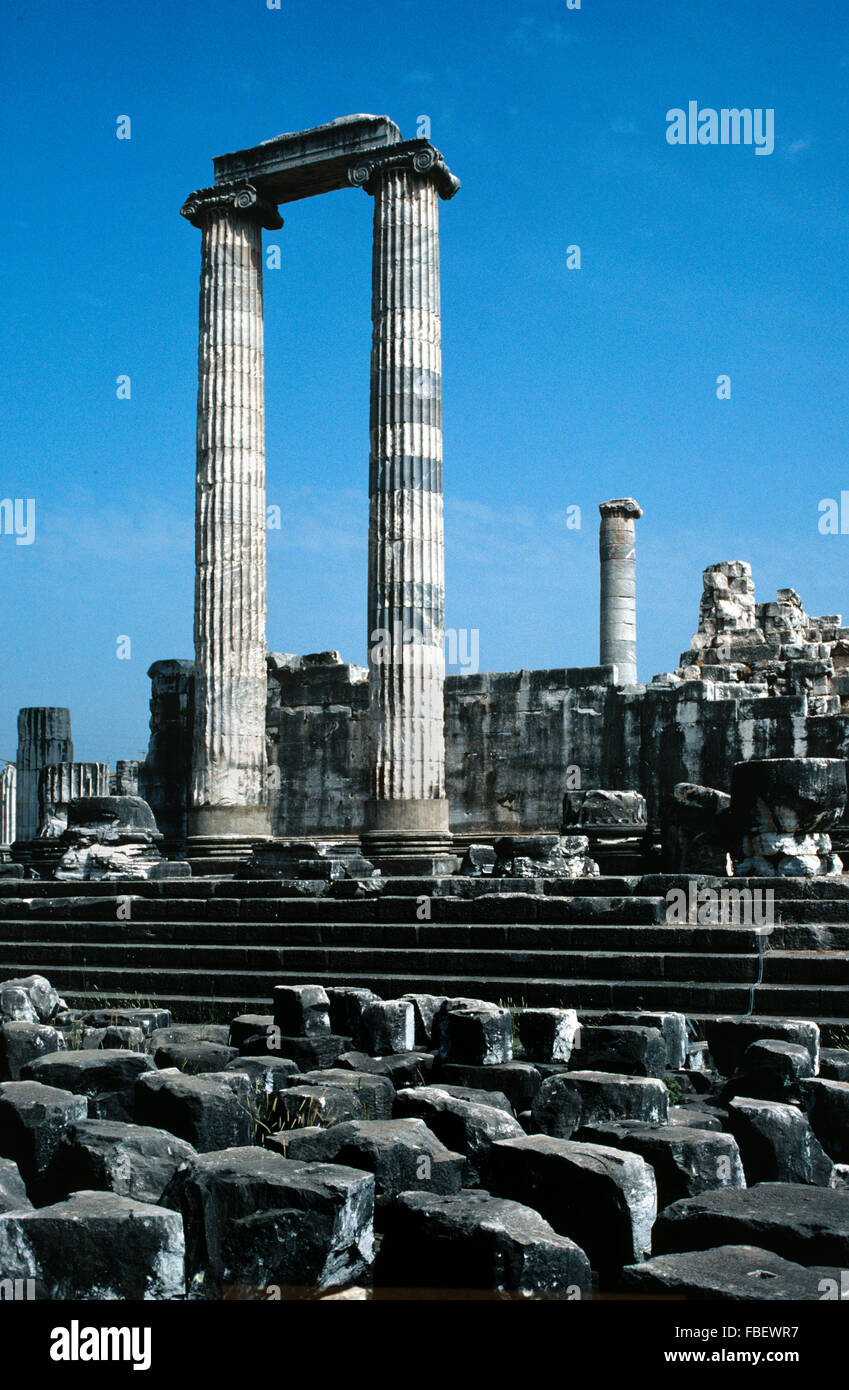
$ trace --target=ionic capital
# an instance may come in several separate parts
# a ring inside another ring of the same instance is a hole
[[[195,226],[202,227],[206,219],[225,211],[230,211],[255,219],[259,225],[268,229],[278,229],[284,225],[275,204],[266,200],[251,183],[224,183],[193,192],[181,208],[181,214]]]
[[[643,514],[642,507],[632,498],[621,498],[607,501],[599,504],[599,511],[603,519],[614,517],[639,519]]]
[[[440,197],[445,200],[452,198],[460,188],[460,180],[450,171],[441,153],[426,140],[417,140],[403,143],[358,161],[348,169],[348,181],[352,186],[361,187],[369,194],[375,193],[376,181],[383,174],[400,170],[407,170],[417,175],[433,179]]]

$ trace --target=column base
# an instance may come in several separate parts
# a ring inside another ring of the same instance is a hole
[[[449,804],[447,799],[370,801],[365,806],[365,826],[361,837],[364,856],[385,874],[392,876],[445,876],[456,872],[460,864],[459,858],[451,853],[452,837],[449,828]]]
[[[205,806],[190,808],[187,814],[187,833],[190,838],[268,838],[270,834],[270,812],[268,806],[255,805],[251,806]]]

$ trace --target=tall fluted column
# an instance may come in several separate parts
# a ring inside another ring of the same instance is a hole
[[[415,141],[352,167],[350,179],[374,195],[370,439],[368,602],[370,747],[372,796],[366,808],[365,845],[369,853],[436,853],[450,845],[444,762],[444,577],[440,281],[439,276],[438,197],[451,198],[460,186],[437,151],[425,141]]]
[[[636,581],[635,520],[642,516],[642,510],[633,498],[622,498],[602,503],[599,508],[602,520],[600,526],[600,661],[602,665],[615,665],[618,669],[618,684],[623,685],[637,684],[636,635]]]
[[[18,841],[29,841],[36,837],[40,826],[38,789],[40,769],[57,763],[73,761],[70,713],[67,708],[35,707],[20,709],[18,716],[18,751],[17,758],[16,833]]]
[[[15,763],[7,763],[0,772],[0,850],[4,851],[16,840],[16,787],[17,771]]]
[[[266,780],[266,541],[262,228],[283,225],[275,207],[263,201],[252,186],[224,185],[192,194],[181,212],[202,231],[202,262],[200,290],[196,502],[195,668],[192,768],[188,829],[190,837],[266,836],[269,832]]]

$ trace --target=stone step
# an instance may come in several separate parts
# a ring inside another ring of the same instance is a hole
[[[421,922],[425,911],[434,923],[532,923],[563,925],[623,924],[632,925],[663,923],[667,912],[661,898],[604,897],[560,899],[521,894],[465,900],[451,897],[426,899],[386,897],[348,900],[285,898],[146,899],[129,893],[106,898],[85,896],[35,899],[25,907],[20,900],[0,900],[0,922],[30,918],[37,920],[123,920],[128,915],[138,921],[182,921],[231,920],[311,923]]]
[[[702,954],[756,953],[762,939],[754,929],[725,927],[707,928],[619,924],[615,925],[445,924],[434,922],[341,923],[207,922],[156,922],[111,919],[62,921],[37,919],[3,922],[0,937],[6,944],[37,942],[123,945],[135,942],[190,947],[195,950],[213,946],[270,947],[332,947],[418,948],[440,951],[452,948],[562,952],[586,950],[660,951]],[[820,936],[805,932],[801,946],[821,947]]]
[[[25,947],[34,969],[50,977],[60,965],[90,970],[119,965],[140,971],[194,969],[271,976],[301,971],[380,973],[403,957],[404,970],[423,973],[433,968],[434,946],[347,946],[224,944],[120,941],[96,942],[28,940]],[[568,980],[584,975],[613,980],[676,980],[689,983],[714,981],[750,983],[758,976],[757,954],[696,954],[655,951],[558,951],[554,963],[550,951],[487,949],[477,946],[470,948],[441,948],[438,952],[438,970],[457,975],[482,973],[531,978],[551,973],[553,963],[561,979]],[[770,983],[849,985],[849,954],[834,952],[769,952],[764,955],[764,980]],[[21,942],[1,942],[0,971],[8,975],[21,955]]]
[[[774,1017],[801,1017],[849,1024],[849,1002],[845,985],[807,987],[794,984],[762,984],[753,993],[746,984],[684,983],[680,981],[536,978],[525,979],[508,976],[452,975],[437,969],[422,974],[404,973],[287,971],[284,979],[289,983],[345,984],[371,988],[386,999],[411,991],[470,996],[521,1005],[575,1007],[581,1012],[632,1009],[674,1009],[694,1017],[747,1014],[752,1004],[756,1013]],[[177,974],[161,970],[149,971],[141,978],[137,970],[100,967],[95,970],[64,966],[55,968],[52,981],[69,1002],[105,1007],[143,999],[172,1009],[175,1018],[191,1021],[192,1016],[225,1021],[239,1012],[269,1012],[272,987],[281,982],[281,974],[234,976],[229,972],[181,971]],[[31,962],[20,960],[14,973],[33,968]]]

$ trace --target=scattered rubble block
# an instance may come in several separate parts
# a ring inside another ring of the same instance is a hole
[[[382,1205],[402,1192],[454,1193],[460,1191],[466,1161],[464,1155],[450,1152],[420,1119],[406,1118],[390,1120],[342,1122],[327,1128],[313,1128],[280,1132],[267,1138],[266,1147],[294,1159],[336,1163],[374,1173],[377,1202]]]
[[[179,1213],[109,1192],[82,1191],[55,1205],[0,1216],[0,1266],[6,1279],[33,1279],[38,1300],[134,1300],[183,1298],[184,1290],[184,1255],[183,1224]]]
[[[83,1027],[81,1044],[83,1050],[122,1049],[133,1052],[140,1052],[144,1050],[147,1041],[142,1028],[127,1026],[110,1026],[101,1028]]]
[[[768,1249],[788,1260],[807,1265],[818,1263],[846,1268],[849,1257],[849,1193],[801,1184],[762,1183],[745,1190],[723,1189],[675,1202],[659,1214],[654,1230],[653,1241],[654,1254],[666,1254],[686,1250],[704,1250],[726,1244],[751,1244]]]
[[[771,1251],[750,1245],[725,1245],[717,1248],[688,1251],[655,1257],[643,1263],[624,1267],[621,1278],[622,1288],[629,1293],[646,1296],[739,1301],[817,1301],[823,1298],[823,1278],[831,1275],[840,1285],[840,1271],[835,1269],[809,1268],[782,1258]]]
[[[295,1064],[288,1059],[266,1055],[257,1057],[239,1056],[225,1065],[223,1071],[247,1075],[251,1080],[255,1096],[264,1094],[270,1096],[287,1089],[300,1074]]]
[[[729,1077],[739,1072],[744,1054],[752,1042],[772,1039],[800,1045],[808,1049],[811,1057],[814,1077],[818,1074],[820,1054],[820,1029],[816,1023],[808,1020],[788,1019],[719,1017],[705,1020],[704,1026],[707,1042],[717,1070],[722,1076]]]
[[[793,1105],[765,1100],[737,1097],[728,1104],[728,1128],[737,1140],[749,1186],[764,1182],[803,1183],[820,1186],[829,1186],[833,1164],[817,1139],[804,1113]]]
[[[705,1130],[672,1125],[651,1126],[632,1122],[617,1124],[600,1124],[580,1128],[576,1137],[581,1142],[626,1149],[640,1155],[653,1169],[657,1185],[659,1207],[664,1208],[676,1200],[719,1188],[742,1188],[746,1186],[743,1165],[737,1143],[731,1135]]]
[[[65,1048],[65,1039],[59,1031],[49,1025],[19,1021],[0,1024],[0,1080],[19,1080],[24,1067],[46,1055]]]
[[[173,1044],[186,1045],[208,1042],[221,1046],[230,1046],[230,1030],[228,1025],[209,1023],[170,1026],[163,1028],[157,1028],[152,1031],[149,1037],[148,1049],[154,1053],[159,1046],[168,1046]]]
[[[297,1037],[307,1037],[330,1034],[330,1001],[326,992],[322,987],[313,985],[282,985],[275,987],[273,994],[273,1021],[282,1034]]]
[[[0,1216],[6,1212],[28,1210],[32,1209],[32,1204],[29,1198],[23,1178],[16,1162],[7,1158],[0,1158]]]
[[[356,1072],[348,1069],[332,1068],[319,1071],[303,1073],[297,1078],[297,1086],[323,1086],[340,1089],[349,1092],[359,1113],[352,1118],[372,1120],[387,1120],[392,1117],[395,1089],[389,1077],[369,1072]]]
[[[27,976],[0,981],[0,1022],[21,1021],[31,1023],[51,1023],[67,1010],[67,1004],[44,976],[32,974]]]
[[[442,1007],[447,1001],[445,997],[430,994],[408,993],[400,997],[412,1002],[414,1007],[415,1021],[415,1046],[429,1050],[434,1042],[434,1029],[436,1019]]]
[[[466,1156],[466,1185],[474,1186],[479,1183],[481,1170],[492,1144],[499,1140],[521,1136],[525,1133],[516,1119],[492,1104],[481,1104],[465,1100],[435,1085],[399,1091],[395,1101],[396,1118],[421,1118],[448,1149]]]
[[[379,1001],[379,996],[370,989],[355,987],[331,987],[326,991],[329,1002],[330,1029],[335,1033],[352,1038],[358,1035],[361,1017],[366,1005]]]
[[[599,866],[589,857],[589,839],[583,835],[535,834],[537,835],[502,836],[494,842],[496,860],[492,873],[495,878],[562,878],[599,877]]]
[[[440,1078],[432,1084],[455,1098],[475,1104],[496,1107],[512,1117],[514,1113],[514,1107],[507,1095],[499,1090],[479,1088],[453,1083]]]
[[[834,1189],[849,1191],[849,1164],[835,1164],[832,1170],[829,1186]]]
[[[492,873],[496,863],[496,854],[494,848],[487,844],[473,844],[467,847],[460,866],[460,874],[477,876]]]
[[[651,1251],[651,1233],[657,1210],[657,1190],[652,1169],[639,1155],[618,1148],[574,1142],[542,1134],[495,1142],[486,1165],[486,1184],[494,1193],[535,1208],[559,1233],[575,1241],[586,1253],[594,1269],[607,1277],[622,1266],[645,1258]]]
[[[736,763],[732,770],[731,793],[731,815],[737,847],[733,855],[736,875],[773,876],[810,876],[842,874],[843,863],[833,850],[829,832],[844,811],[847,799],[846,762],[839,758],[775,758]]]
[[[722,1130],[722,1122],[719,1116],[701,1107],[684,1105],[670,1106],[668,1114],[668,1123],[693,1128],[714,1132]]]
[[[538,1212],[525,1205],[480,1191],[468,1191],[447,1196],[406,1191],[387,1211],[377,1271],[380,1283],[411,1289],[436,1288],[522,1294],[560,1294],[577,1298],[592,1291],[591,1270],[586,1254],[569,1238],[558,1234]]]
[[[195,1155],[194,1147],[169,1132],[134,1124],[104,1120],[81,1120],[68,1127],[58,1146],[45,1176],[45,1186],[54,1201],[80,1190],[109,1191],[139,1202],[158,1203],[178,1167]]]
[[[810,1052],[801,1045],[773,1039],[765,1039],[751,1043],[743,1055],[739,1072],[728,1080],[721,1093],[725,1102],[738,1095],[757,1099],[796,1102],[801,1099],[801,1082],[813,1076],[813,1069]]]
[[[190,1299],[216,1299],[221,1297],[264,1298],[269,1285],[280,1289],[283,1297],[353,1285],[369,1275],[373,1259],[374,1176],[345,1166],[288,1159],[266,1148],[233,1146],[223,1152],[200,1155],[179,1170],[163,1196],[163,1205],[182,1212],[186,1238],[186,1274]]]
[[[814,1133],[829,1156],[837,1162],[849,1162],[849,1083],[817,1078],[801,1082],[802,1099]]]
[[[636,1120],[649,1124],[663,1124],[668,1120],[669,1092],[660,1080],[603,1072],[575,1071],[552,1075],[545,1079],[534,1101],[533,1112],[535,1124],[541,1132],[567,1139],[566,1129],[572,1124],[571,1134],[581,1126],[621,1120]]]
[[[38,1183],[48,1166],[68,1126],[88,1116],[88,1102],[86,1097],[34,1081],[0,1082],[0,1157],[14,1160],[28,1188]]]
[[[143,1053],[132,1053],[122,1049],[96,1050],[70,1050],[50,1054],[23,1067],[22,1078],[63,1089],[88,1098],[88,1111],[92,1118],[131,1120],[133,1112],[136,1082],[142,1074],[155,1071],[151,1057]]]
[[[821,1048],[819,1076],[823,1079],[849,1082],[849,1050],[841,1049]]]
[[[280,1050],[276,1045],[281,1030],[275,1028],[273,1015],[244,1014],[232,1019],[228,1029],[227,1043],[237,1048],[240,1052],[253,1055],[268,1052],[275,1052],[280,1055]]]
[[[674,785],[672,797],[666,805],[662,828],[662,860],[665,871],[672,873],[708,874],[723,877],[730,874],[732,867],[729,851],[733,841],[730,813],[731,797],[726,793],[714,788],[687,782],[680,782]]]
[[[523,1008],[518,1011],[516,1017],[517,1030],[523,1057],[527,1062],[568,1062],[579,1037],[580,1028],[577,1012],[573,1009],[547,1008]]]
[[[249,1109],[229,1085],[207,1077],[185,1075],[175,1070],[144,1073],[138,1080],[135,1091],[134,1120],[137,1124],[165,1130],[190,1144],[200,1153],[250,1144],[254,1136],[254,1119]]]
[[[353,1050],[341,1054],[336,1063],[336,1069],[367,1072],[388,1077],[396,1090],[409,1086],[423,1085],[427,1084],[433,1068],[434,1054],[416,1051],[397,1053],[372,1058],[367,1053]]]
[[[83,1016],[82,1021],[85,1026],[93,1028],[127,1027],[140,1028],[146,1038],[150,1038],[156,1031],[172,1028],[172,1016],[170,1010],[156,1007],[117,1007],[87,1011]]]
[[[673,1012],[620,1011],[604,1013],[599,1020],[600,1026],[632,1026],[660,1030],[666,1045],[668,1070],[679,1070],[685,1067],[688,1056],[688,1038],[687,1021],[684,1014]]]
[[[416,1040],[415,1009],[412,1001],[399,999],[387,1001],[379,1000],[366,1004],[361,1015],[355,1041],[358,1047],[372,1055],[392,1054],[412,1051]]]
[[[518,1113],[530,1108],[542,1082],[541,1074],[533,1064],[517,1061],[485,1066],[478,1066],[441,1062],[438,1058],[434,1064],[432,1076],[433,1084],[451,1087],[465,1087],[483,1092],[501,1093],[507,1099],[510,1107]]]
[[[457,999],[449,999],[442,1004],[435,1021],[434,1041],[441,1061],[479,1067],[491,1066],[510,1062],[513,1056],[512,1035],[512,1018],[509,1010],[480,1001]]]
[[[193,1043],[172,1043],[158,1046],[152,1056],[158,1068],[175,1067],[187,1074],[202,1074],[226,1069],[229,1064],[240,1055],[238,1049],[209,1042],[197,1042]]]
[[[651,1027],[627,1026],[591,1026],[582,1027],[580,1033],[580,1045],[572,1052],[571,1065],[582,1071],[609,1072],[634,1076],[661,1078],[668,1068],[666,1043],[659,1029]]]

